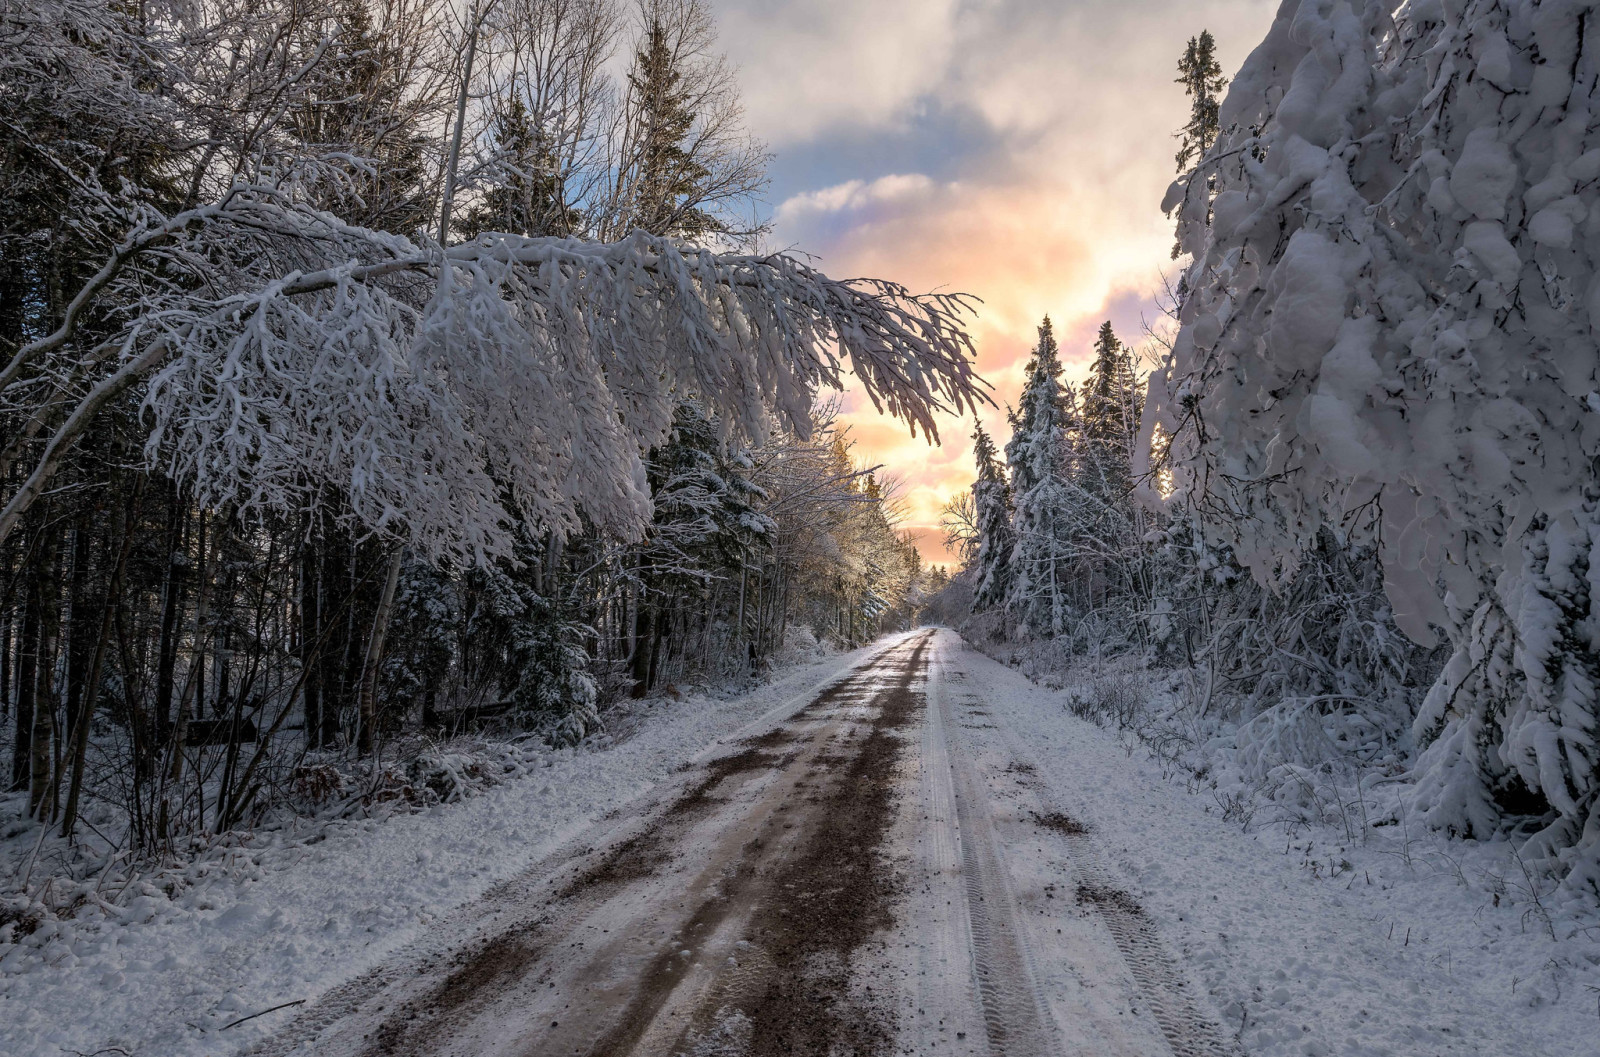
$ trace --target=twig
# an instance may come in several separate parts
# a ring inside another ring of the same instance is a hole
[[[307,1000],[301,999],[283,1003],[258,1012],[237,1019],[223,1026],[219,1031],[223,1031],[242,1023],[281,1009],[304,1004]]]

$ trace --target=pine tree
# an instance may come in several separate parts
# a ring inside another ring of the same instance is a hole
[[[628,79],[638,107],[638,170],[632,192],[632,225],[652,233],[694,239],[720,230],[715,219],[694,205],[710,172],[685,145],[696,120],[683,87],[683,76],[660,19],[653,20],[645,42],[638,52]]]
[[[979,611],[1005,603],[1010,584],[1010,566],[1015,539],[1012,527],[1012,509],[1011,490],[1001,465],[992,439],[978,422],[974,434],[977,477],[972,486],[973,503],[979,538],[975,567],[977,586],[974,605]]]

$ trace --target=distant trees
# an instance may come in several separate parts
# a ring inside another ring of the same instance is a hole
[[[977,474],[970,498],[976,537],[971,568],[976,609],[1002,613],[1013,634],[1023,638],[1100,638],[1112,627],[1139,640],[1151,589],[1143,536],[1144,513],[1134,501],[1131,468],[1138,436],[1137,411],[1144,397],[1132,350],[1117,338],[1109,322],[1100,327],[1090,376],[1079,390],[1064,381],[1059,346],[1048,317],[1041,326],[1002,465],[981,424],[974,433]]]

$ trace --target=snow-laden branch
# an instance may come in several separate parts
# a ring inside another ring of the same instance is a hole
[[[1170,361],[1151,383],[1146,425],[1170,436],[1176,500],[1202,512],[1207,528],[1264,582],[1284,585],[1329,525],[1375,547],[1397,624],[1420,643],[1444,629],[1455,652],[1416,720],[1423,755],[1417,804],[1435,824],[1469,836],[1494,832],[1507,803],[1534,792],[1554,814],[1537,845],[1600,892],[1600,630],[1592,615],[1600,601],[1600,373],[1600,141],[1592,120],[1600,103],[1600,27],[1586,5],[1518,0],[1284,5],[1268,36],[1242,67],[1220,112],[1225,131],[1196,174],[1173,185],[1166,205],[1180,208],[1180,238],[1194,260]]]
[[[0,511],[0,540],[46,487],[62,456],[102,408],[130,390],[141,389],[148,459],[191,485],[203,502],[251,512],[305,508],[335,493],[366,528],[403,533],[425,551],[478,556],[505,552],[507,527],[518,519],[561,533],[576,529],[579,515],[625,537],[640,532],[651,514],[641,456],[666,436],[677,401],[697,396],[732,433],[759,439],[774,422],[804,434],[819,386],[841,387],[852,371],[878,407],[933,436],[937,411],[962,412],[981,396],[962,319],[970,300],[957,295],[914,296],[892,282],[832,280],[792,257],[719,254],[638,232],[613,245],[492,234],[447,249],[360,229],[268,193],[242,193],[129,237],[87,285],[60,330],[16,354],[4,382],[48,372],[76,346],[81,319],[114,319],[122,330],[96,340],[123,344],[54,432],[28,478]]]

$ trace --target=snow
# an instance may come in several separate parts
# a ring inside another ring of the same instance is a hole
[[[631,735],[611,748],[552,752],[544,769],[456,804],[439,805],[421,814],[334,824],[323,838],[271,844],[228,869],[203,876],[173,899],[140,896],[118,917],[72,929],[49,922],[40,931],[61,932],[34,945],[0,943],[0,1056],[22,1057],[120,1046],[138,1057],[197,1057],[241,1050],[281,1026],[292,1011],[262,1016],[217,1034],[235,1019],[287,1002],[310,1000],[378,965],[385,956],[420,936],[444,914],[521,872],[579,835],[598,817],[629,804],[753,722],[769,726],[851,666],[898,640],[894,636],[870,647],[805,664],[751,694],[730,700],[701,695],[645,706]]]
[[[1224,758],[1209,781],[1165,765],[1134,738],[1077,718],[1066,709],[1075,687],[1057,691],[1037,687],[1015,671],[961,644],[950,655],[980,695],[994,729],[971,723],[962,732],[991,763],[1031,758],[1054,806],[1087,825],[1103,864],[1136,896],[1203,995],[1208,992],[1225,1029],[1253,1057],[1302,1057],[1320,1054],[1378,1057],[1449,1054],[1591,1057],[1596,1051],[1596,988],[1600,988],[1600,928],[1590,919],[1567,917],[1533,903],[1507,844],[1451,842],[1417,827],[1351,841],[1340,826],[1277,822],[1262,809],[1247,826],[1224,807],[1249,790]],[[1074,866],[1045,846],[1014,844],[1006,849],[1012,875],[1053,874],[1059,884]],[[1108,673],[1086,665],[1076,676],[1085,680]],[[1140,693],[1159,694],[1147,681]]]
[[[1600,442],[1591,396],[1600,386],[1594,335],[1600,322],[1600,165],[1593,126],[1600,72],[1593,50],[1578,47],[1590,29],[1588,5],[1562,2],[1340,3],[1286,0],[1264,42],[1246,60],[1221,107],[1222,134],[1208,156],[1168,194],[1190,264],[1170,360],[1152,379],[1146,422],[1170,441],[1173,510],[1202,512],[1199,529],[1269,587],[1284,587],[1328,530],[1354,546],[1376,548],[1396,624],[1419,645],[1431,645],[1442,630],[1459,662],[1447,666],[1416,726],[1428,823],[1458,835],[1491,836],[1514,821],[1501,805],[1533,792],[1555,808],[1531,852],[1592,899],[1600,895],[1600,799],[1596,795],[1600,633],[1588,571],[1600,560],[1600,508],[1592,471]],[[1365,328],[1358,349],[1343,342],[1353,326]]]

